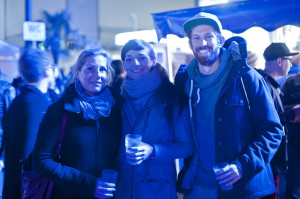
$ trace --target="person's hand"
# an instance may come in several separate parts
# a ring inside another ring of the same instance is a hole
[[[102,180],[100,177],[97,181],[95,190],[94,195],[95,197],[99,199],[103,199],[112,198],[113,196],[113,192],[116,191],[115,186],[117,186],[113,183],[110,183],[102,181]]]
[[[179,193],[177,193],[178,199],[183,199],[184,194],[182,193],[177,192]]]
[[[228,187],[232,185],[236,182],[242,178],[242,174],[241,173],[235,164],[230,164],[229,169],[225,170],[227,171],[221,170],[217,173],[216,174],[216,179],[221,186]]]
[[[127,148],[126,153],[126,159],[129,164],[133,165],[137,165],[141,163],[148,158],[151,154],[153,150],[153,147],[147,143],[141,142],[141,144],[137,147],[133,147]]]
[[[298,122],[300,122],[300,104],[297,105],[292,108],[294,110],[295,114],[295,120],[293,121]]]
[[[4,163],[3,160],[0,160],[0,173],[4,167]]]

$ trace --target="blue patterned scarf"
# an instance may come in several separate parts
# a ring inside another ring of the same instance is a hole
[[[115,102],[110,90],[106,87],[99,94],[94,96],[90,96],[86,94],[83,90],[81,83],[77,80],[75,83],[75,89],[78,95],[80,105],[81,109],[83,112],[83,117],[87,120],[91,119],[96,120],[97,120],[102,117],[108,117],[110,114],[111,109]]]

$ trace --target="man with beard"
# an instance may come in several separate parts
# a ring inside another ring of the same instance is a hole
[[[262,76],[246,63],[247,54],[246,41],[240,37],[232,37],[225,42],[221,33],[222,26],[219,20],[215,15],[201,12],[185,22],[184,29],[189,39],[189,44],[195,57],[188,65],[181,66],[175,78],[175,86],[187,96],[191,122],[196,150],[191,157],[185,159],[184,166],[180,172],[178,180],[178,192],[183,193],[184,199],[205,198],[213,199],[220,198],[258,198],[275,192],[274,181],[269,163],[279,146],[282,135],[282,127],[267,86]],[[214,165],[226,162],[228,166],[215,174],[213,170]]]

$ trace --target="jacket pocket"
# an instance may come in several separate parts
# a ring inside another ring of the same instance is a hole
[[[246,105],[246,104],[245,100],[244,100],[242,95],[239,93],[233,93],[232,95],[228,96],[228,97],[225,101],[225,105],[233,106],[238,107],[242,107]]]
[[[177,195],[176,191],[175,182],[171,183],[169,180],[161,178],[148,178],[146,179],[145,179],[141,182],[139,192],[139,199],[151,199],[155,198],[160,199],[177,199]]]

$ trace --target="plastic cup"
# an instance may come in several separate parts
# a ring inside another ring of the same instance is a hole
[[[125,144],[126,150],[131,147],[136,147],[140,145],[142,140],[142,136],[138,134],[127,134],[125,137]]]
[[[110,183],[114,183],[116,184],[118,176],[118,172],[114,170],[108,169],[103,169],[102,172],[102,177],[101,177],[103,181]]]
[[[223,171],[227,171],[229,168],[229,164],[227,162],[223,162],[219,164],[213,166],[214,173],[216,174],[222,170]],[[221,189],[224,191],[228,191],[232,189],[233,187],[233,185],[229,186],[220,185]]]

